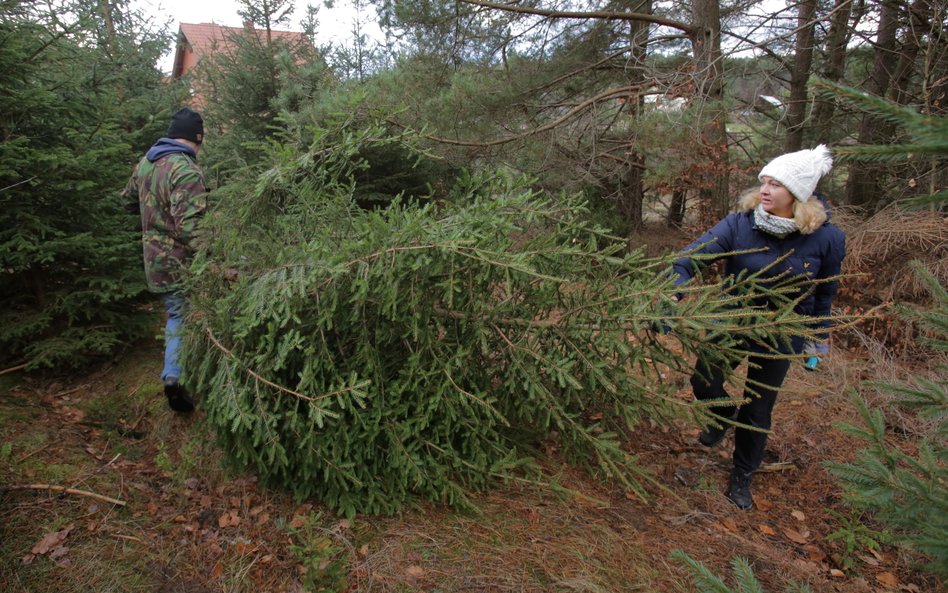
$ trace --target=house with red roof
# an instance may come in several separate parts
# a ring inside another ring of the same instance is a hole
[[[196,24],[180,23],[173,66],[171,76],[171,80],[178,80],[192,71],[203,58],[215,54],[232,50],[234,37],[240,35],[256,35],[263,44],[278,40],[292,47],[312,47],[311,41],[304,33],[298,32],[256,29],[251,23],[245,23],[243,28],[222,26],[215,23],[202,23]],[[196,108],[203,107],[204,103],[199,84],[195,84],[192,89],[192,106]]]

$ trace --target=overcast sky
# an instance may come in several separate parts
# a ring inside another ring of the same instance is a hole
[[[241,19],[237,12],[239,3],[235,0],[134,0],[132,5],[155,17],[157,25],[171,20],[171,31],[176,32],[180,22],[191,23],[207,23],[212,22],[227,26],[241,26]],[[290,25],[281,25],[275,28],[286,30],[301,30],[300,22],[305,15],[305,7],[309,3],[319,7],[318,18],[319,22],[318,39],[323,43],[331,41],[339,43],[349,38],[355,16],[349,0],[336,0],[334,9],[326,9],[321,0],[297,1]],[[174,51],[171,47],[159,65],[164,72],[170,73],[173,63]],[[374,22],[375,18],[374,9],[370,8],[368,13],[362,18],[370,17]]]

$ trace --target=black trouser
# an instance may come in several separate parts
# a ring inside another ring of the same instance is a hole
[[[737,422],[760,429],[770,430],[771,425],[771,415],[778,392],[783,383],[790,366],[790,359],[763,358],[752,354],[748,358],[749,365],[744,395],[750,401],[738,407]],[[733,461],[735,469],[747,473],[756,470],[761,464],[767,439],[767,433],[737,427],[735,431],[735,446]],[[730,398],[724,387],[724,370],[719,366],[699,359],[694,373],[691,378],[693,393],[698,400],[721,399]],[[731,418],[735,411],[735,406],[716,406],[711,408],[712,412],[722,417]],[[732,368],[736,368],[740,361],[735,361]]]

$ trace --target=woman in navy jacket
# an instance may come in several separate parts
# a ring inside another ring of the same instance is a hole
[[[766,164],[759,174],[761,190],[742,199],[740,212],[730,214],[683,251],[689,254],[675,262],[676,283],[681,284],[692,278],[698,263],[689,256],[695,254],[726,254],[725,275],[762,272],[764,277],[805,275],[816,280],[832,279],[813,284],[794,309],[802,315],[826,318],[817,327],[828,327],[832,303],[839,284],[833,279],[838,275],[845,252],[845,237],[841,230],[829,222],[824,203],[814,193],[817,181],[833,167],[828,148],[822,146],[783,155]],[[722,406],[710,408],[715,415],[766,431],[771,428],[771,412],[790,365],[790,359],[754,355],[773,352],[764,345],[748,342],[745,348],[750,352],[745,397],[749,402],[739,406]],[[746,510],[753,506],[750,488],[752,472],[762,463],[767,433],[736,427],[733,464],[727,496],[740,508]],[[724,369],[699,358],[691,382],[695,397],[700,400],[730,399],[724,387]],[[699,441],[710,448],[724,439],[729,424],[722,422],[710,425],[699,435]],[[796,338],[782,349],[783,354],[798,354],[804,351],[803,338]],[[806,344],[820,352],[826,344]],[[751,254],[734,252],[762,249]]]

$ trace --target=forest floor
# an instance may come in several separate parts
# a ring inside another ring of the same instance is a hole
[[[732,437],[710,451],[697,444],[697,428],[687,424],[639,427],[627,445],[666,489],[655,488],[650,500],[643,500],[562,461],[553,450],[543,462],[560,488],[508,484],[472,497],[477,509],[462,511],[421,502],[396,517],[340,518],[313,500],[300,504],[284,492],[262,489],[253,476],[222,469],[222,456],[200,411],[185,417],[167,410],[158,380],[162,344],[153,341],[90,374],[68,378],[0,376],[0,592],[159,592],[164,593],[346,591],[396,592],[693,591],[682,565],[668,557],[673,550],[682,550],[734,584],[729,562],[738,555],[748,559],[768,593],[782,592],[790,582],[807,583],[814,592],[943,592],[933,578],[912,569],[911,558],[878,538],[842,501],[840,488],[822,466],[826,460],[850,460],[861,444],[836,428],[837,421],[859,423],[846,389],[870,378],[892,379],[899,371],[880,353],[837,350],[816,373],[795,364],[777,407],[765,465],[754,480],[755,509],[740,513],[724,496]],[[681,399],[691,398],[685,377],[678,377]],[[66,494],[43,487],[51,485],[74,489]]]

